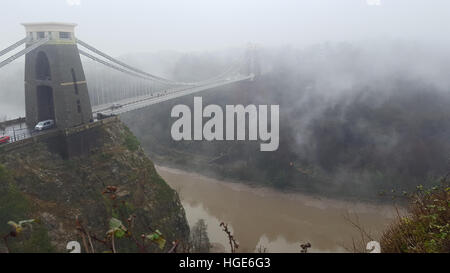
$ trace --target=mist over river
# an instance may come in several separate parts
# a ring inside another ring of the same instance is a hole
[[[178,192],[186,212],[187,219],[191,227],[200,219],[204,219],[208,226],[208,233],[211,243],[216,245],[221,244],[229,252],[229,245],[225,234],[219,226],[220,222],[228,223],[240,245],[239,252],[254,252],[261,246],[267,248],[267,252],[300,252],[300,244],[308,242],[312,244],[311,252],[346,252],[353,247],[351,242],[360,240],[361,235],[358,231],[347,219],[348,217],[362,226],[376,240],[380,238],[381,233],[392,221],[396,215],[395,209],[389,206],[349,202],[309,196],[298,193],[286,193],[266,188],[256,188],[229,181],[218,180],[193,173],[165,167],[157,166],[157,171],[167,182],[174,189]]]

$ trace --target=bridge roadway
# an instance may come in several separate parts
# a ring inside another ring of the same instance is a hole
[[[106,115],[116,115],[135,110],[166,101],[191,94],[226,85],[237,82],[248,80],[252,80],[254,78],[253,74],[248,76],[237,76],[229,78],[212,83],[196,87],[185,87],[176,91],[159,93],[126,99],[106,104],[95,106],[93,108],[93,114],[100,113]]]
[[[33,136],[41,135],[46,134],[50,132],[52,132],[57,129],[53,129],[40,132],[33,129],[28,128],[25,122],[21,121],[17,121],[16,123],[8,124],[8,125],[4,127],[0,127],[0,137],[5,136],[9,136],[10,138],[10,143],[12,143],[26,139],[27,139]],[[1,145],[6,145],[4,144],[0,144]]]
[[[17,121],[17,123],[7,125],[4,127],[0,127],[0,136],[8,136],[12,139],[10,141],[11,143],[17,141],[28,138],[32,135],[32,132],[28,129],[26,124],[22,121]]]

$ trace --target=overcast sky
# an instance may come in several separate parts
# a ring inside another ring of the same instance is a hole
[[[221,49],[234,46],[243,46],[251,42],[267,46],[288,45],[301,45],[329,41],[350,41],[370,39],[396,39],[417,40],[448,43],[450,39],[449,31],[450,23],[450,0],[445,0],[13,0],[3,0],[1,4],[0,29],[0,49],[25,36],[21,22],[57,21],[77,23],[76,36],[111,54],[118,55],[133,52],[149,52],[169,49],[183,51]]]

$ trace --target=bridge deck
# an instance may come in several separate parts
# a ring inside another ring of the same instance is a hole
[[[231,79],[223,80],[209,84],[201,86],[195,87],[190,87],[182,89],[168,93],[162,93],[149,95],[138,97],[131,98],[107,104],[95,106],[93,108],[93,113],[101,113],[107,115],[116,115],[146,107],[152,105],[187,95],[196,93],[210,89],[234,83],[242,81],[249,80],[253,79],[253,74],[249,76],[239,76]],[[113,106],[115,105],[119,105],[118,107]]]

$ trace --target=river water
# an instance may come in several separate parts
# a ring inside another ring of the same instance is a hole
[[[158,166],[157,171],[167,182],[174,189],[178,192],[186,212],[187,219],[191,227],[200,219],[204,219],[208,226],[208,234],[211,242],[215,247],[216,251],[229,251],[228,239],[219,226],[222,221],[228,223],[240,245],[239,252],[255,252],[261,247],[266,248],[268,252],[299,252],[301,243],[311,243],[312,247],[308,252],[346,252],[352,248],[353,242],[361,242],[361,233],[348,221],[349,217],[353,222],[358,222],[375,240],[379,239],[382,232],[396,216],[395,209],[389,206],[348,202],[304,195],[299,193],[283,193],[269,188],[256,188],[228,181],[217,180],[197,174],[170,168]]]

